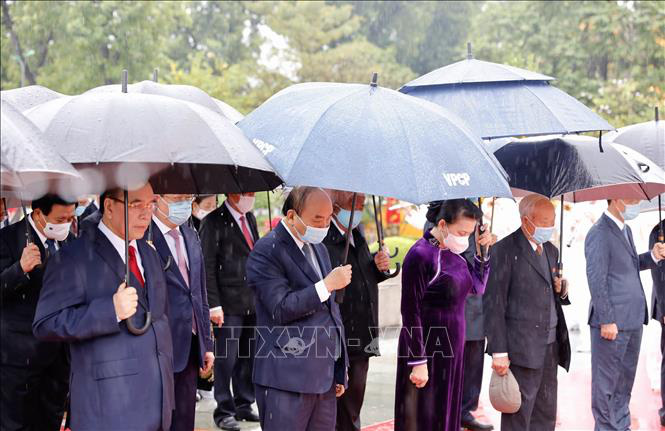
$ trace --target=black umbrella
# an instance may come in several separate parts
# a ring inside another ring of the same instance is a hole
[[[558,196],[561,200],[561,244],[563,244],[563,220],[564,200],[575,202],[589,201],[602,199],[625,198],[650,199],[665,191],[665,174],[657,165],[641,155],[614,144],[605,144],[603,152],[599,152],[594,138],[583,136],[569,135],[564,137],[547,137],[516,140],[493,148],[494,154],[510,177],[509,182],[515,196],[522,196],[529,193],[538,193],[551,199]],[[559,257],[559,272],[562,272],[562,248]]]
[[[156,193],[182,193],[203,194],[252,192],[272,189],[281,183],[281,179],[276,175],[257,148],[252,145],[238,128],[226,118],[199,105],[170,97],[149,94],[127,93],[127,72],[123,71],[122,93],[91,93],[65,99],[57,99],[32,109],[25,114],[41,128],[45,136],[58,145],[57,150],[68,161],[77,167],[97,171],[103,184],[96,184],[97,190],[74,190],[75,195],[89,194],[114,187],[127,189],[129,185],[150,181]],[[130,318],[126,321],[128,329],[137,336],[143,334],[151,324],[148,312],[143,328],[135,328]],[[125,277],[129,280],[127,226],[125,222]],[[127,191],[123,196],[127,205]],[[129,212],[125,206],[126,221]]]

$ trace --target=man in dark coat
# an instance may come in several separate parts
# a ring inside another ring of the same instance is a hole
[[[0,294],[2,298],[0,333],[0,382],[2,397],[0,401],[0,420],[3,430],[59,430],[64,413],[68,386],[69,368],[66,344],[59,342],[42,342],[32,334],[32,325],[42,285],[44,266],[51,263],[58,251],[70,237],[69,229],[74,216],[74,203],[65,201],[54,195],[47,195],[32,202],[33,212],[21,221],[0,230]]]
[[[651,268],[651,272],[653,284],[651,305],[652,313],[651,315],[653,319],[658,321],[661,327],[661,340],[660,344],[662,356],[661,365],[661,397],[662,405],[659,413],[661,425],[665,427],[665,264],[662,260],[657,266]],[[665,232],[663,228],[663,221],[660,221],[652,230],[649,237],[649,249],[653,248],[656,242],[663,242],[663,236]]]
[[[200,368],[203,373],[210,372],[214,363],[213,344],[211,333],[203,257],[197,233],[187,223],[191,215],[191,203],[194,198],[190,195],[164,194],[159,197],[152,223],[153,244],[159,255],[164,266],[168,292],[169,320],[173,342],[174,358],[174,381],[176,406],[171,427],[172,431],[194,429],[197,379]]]
[[[328,234],[323,242],[328,250],[332,267],[342,266],[346,234],[351,213],[355,211],[352,235],[347,262],[351,265],[354,276],[351,282],[344,290],[344,302],[339,306],[345,330],[349,360],[349,379],[347,391],[337,400],[337,431],[361,430],[360,413],[364,398],[370,357],[379,356],[378,315],[378,283],[387,279],[390,261],[386,251],[380,251],[374,255],[370,253],[366,240],[360,232],[358,226],[362,218],[365,196],[361,194],[357,195],[355,209],[352,209],[353,193],[340,191],[330,191],[333,204],[333,218]]]
[[[256,291],[257,345],[253,379],[256,386],[257,402],[263,431],[332,431],[336,421],[336,398],[344,394],[348,361],[345,345],[344,330],[338,305],[335,300],[336,291],[348,285],[351,279],[351,265],[332,269],[326,247],[321,243],[326,236],[332,215],[332,207],[327,193],[317,187],[295,187],[286,199],[283,210],[285,216],[275,229],[256,243],[247,263],[248,285]]]
[[[161,261],[156,251],[142,238],[150,222],[155,202],[150,184],[129,192],[129,283],[125,283],[124,200],[122,190],[108,190],[101,199],[103,217],[96,230],[89,230],[82,237],[60,249],[47,268],[33,326],[34,335],[40,340],[69,342],[72,368],[70,383],[71,429],[76,430],[167,430],[170,426],[174,402],[173,344],[167,314],[167,288]],[[137,336],[129,331],[126,320],[131,319],[135,327],[143,327],[148,311],[152,314],[151,323],[145,333]]]
[[[230,194],[222,205],[204,218],[200,230],[201,240],[206,269],[208,300],[210,308],[210,318],[216,325],[221,326],[216,332],[216,343],[217,347],[214,370],[214,393],[217,404],[214,414],[215,423],[221,428],[228,431],[239,430],[238,420],[258,421],[259,417],[252,408],[255,398],[252,374],[255,344],[254,328],[256,323],[254,292],[247,286],[245,266],[250,252],[259,238],[256,220],[252,212],[254,201],[254,192],[244,194]]]
[[[562,305],[569,304],[564,282],[555,273],[558,256],[558,250],[549,240],[554,230],[555,216],[554,207],[548,199],[539,195],[529,195],[520,202],[521,228],[497,243],[492,252],[493,265],[484,299],[488,352],[493,358],[492,368],[500,375],[505,375],[509,368],[519,385],[521,396],[521,407],[515,414],[502,413],[501,431],[553,431],[555,427],[557,407],[557,370],[559,365],[568,370],[570,363],[570,345]]]

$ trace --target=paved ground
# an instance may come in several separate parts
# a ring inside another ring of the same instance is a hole
[[[590,355],[586,350],[586,339],[578,333],[572,333],[573,343],[573,363],[569,374],[560,368],[557,431],[583,431],[593,429],[593,420],[590,408],[590,390],[591,386]],[[368,388],[365,405],[362,412],[362,423],[366,431],[392,431],[395,369],[396,359],[396,339],[390,336],[381,340],[381,349],[383,356],[371,359],[368,381]],[[644,431],[661,430],[659,425],[657,411],[660,406],[660,392],[651,388],[658,385],[651,383],[659,373],[658,367],[660,356],[654,346],[660,334],[654,321],[645,333],[639,368],[631,401],[632,429]],[[499,429],[501,415],[491,407],[488,399],[487,388],[489,383],[490,363],[488,358],[485,363],[486,370],[481,399],[481,405],[476,413],[483,421],[492,423]],[[197,404],[196,427],[201,430],[217,430],[212,418],[212,412],[215,405],[214,400],[203,400]],[[243,430],[261,430],[257,424],[242,423]]]

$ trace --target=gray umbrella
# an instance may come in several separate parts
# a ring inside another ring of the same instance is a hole
[[[32,85],[30,86],[7,90],[0,92],[0,97],[2,100],[10,102],[14,107],[20,111],[25,111],[33,107],[51,100],[68,96],[39,85]]]
[[[50,181],[55,180],[80,178],[71,164],[64,160],[53,147],[45,139],[41,131],[26,117],[7,101],[1,100],[1,119],[0,124],[1,140],[0,180],[3,191],[16,190],[21,190],[25,197],[30,199],[38,197],[44,186]]]
[[[63,157],[78,167],[93,169],[105,183],[97,185],[100,190],[118,186],[124,188],[125,216],[125,281],[129,281],[127,188],[142,183],[149,179],[156,193],[238,193],[273,189],[282,182],[259,152],[236,126],[224,117],[199,104],[168,96],[140,93],[127,93],[127,74],[125,70],[123,78],[122,92],[112,93],[102,91],[89,93],[67,99],[60,99],[35,107],[26,113],[43,131],[46,137],[57,144],[58,150]],[[146,321],[141,328],[136,328],[130,318],[125,323],[132,334],[141,335],[147,331],[151,323],[150,313],[146,310]]]
[[[210,96],[204,91],[196,87],[188,85],[179,85],[156,83],[156,79],[152,81],[147,80],[127,86],[128,93],[139,93],[166,96],[198,104],[226,117],[234,124],[242,119],[242,114],[227,104]],[[121,87],[118,83],[117,85],[107,85],[94,88],[84,93],[113,93],[117,94],[121,92]]]

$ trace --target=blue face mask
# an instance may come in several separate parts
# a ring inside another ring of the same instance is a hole
[[[638,217],[640,213],[640,204],[629,205],[625,204],[625,209],[621,213],[625,221],[632,220]]]
[[[87,207],[87,205],[78,205],[75,210],[75,216],[77,217],[81,217],[85,211]]]
[[[549,241],[554,233],[555,228],[554,226],[550,227],[540,227],[536,226],[531,220],[527,219],[534,226],[535,230],[532,236],[533,241],[539,244],[543,244]]]
[[[172,223],[179,226],[185,223],[191,216],[192,209],[191,202],[192,201],[186,200],[183,201],[171,202],[168,205],[169,210],[168,214],[164,214],[168,219]]]
[[[323,228],[318,228],[306,225],[298,215],[296,214],[301,223],[306,226],[305,234],[300,234],[301,240],[306,243],[313,244],[319,244],[324,240],[327,235],[330,226]]]
[[[339,223],[344,227],[348,229],[349,223],[351,217],[352,211],[343,209],[342,208],[336,216]],[[354,215],[352,229],[355,229],[360,223],[362,219],[363,211],[359,210],[353,211]]]

